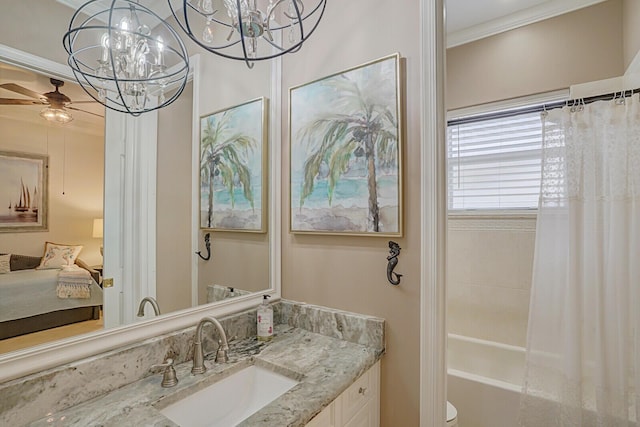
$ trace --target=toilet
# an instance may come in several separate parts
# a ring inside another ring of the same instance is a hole
[[[457,410],[454,405],[447,401],[447,421],[446,426],[449,427],[456,427],[458,426],[457,417]]]

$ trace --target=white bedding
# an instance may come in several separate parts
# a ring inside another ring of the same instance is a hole
[[[80,307],[102,305],[102,290],[93,279],[90,288],[91,295],[89,299],[75,298],[61,299],[56,296],[59,269],[51,270],[20,270],[0,275],[0,322],[28,317],[36,315],[60,310]]]

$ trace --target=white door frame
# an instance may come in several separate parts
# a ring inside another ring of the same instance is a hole
[[[104,194],[104,242],[103,271],[104,277],[113,279],[113,287],[104,287],[104,327],[109,328],[132,323],[136,318],[137,304],[145,296],[156,297],[156,184],[157,154],[157,110],[134,117],[128,114],[115,112],[107,109],[105,119],[105,171]]]
[[[421,293],[420,394],[420,427],[443,427],[446,422],[446,334],[445,311],[446,294],[445,285],[446,257],[446,200],[445,105],[444,101],[445,67],[444,0],[422,0],[420,14],[421,110],[421,255]]]

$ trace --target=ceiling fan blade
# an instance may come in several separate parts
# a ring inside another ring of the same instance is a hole
[[[67,105],[65,108],[76,111],[78,111],[89,114],[99,117],[103,118],[105,116],[91,112],[73,107]]]
[[[0,88],[5,89],[11,91],[40,100],[47,103],[47,98],[43,95],[36,92],[13,83],[6,83],[4,84],[0,84]]]
[[[0,105],[46,105],[49,103],[36,100],[14,99],[3,98],[0,98]]]
[[[98,102],[94,100],[86,100],[84,101],[71,101],[70,104],[87,104],[92,103],[94,104]]]

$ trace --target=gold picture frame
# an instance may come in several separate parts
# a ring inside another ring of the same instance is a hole
[[[48,156],[28,153],[0,151],[0,196],[0,232],[39,232],[48,230]]]
[[[290,176],[290,205],[289,228],[291,233],[398,237],[403,235],[403,196],[402,169],[403,123],[402,116],[403,96],[401,55],[396,53],[290,89],[289,94]]]
[[[200,228],[204,230],[267,233],[268,187],[267,177],[268,167],[268,123],[267,118],[268,98],[262,97],[205,115],[200,117],[200,159],[199,182]]]

